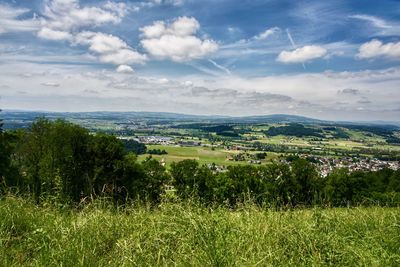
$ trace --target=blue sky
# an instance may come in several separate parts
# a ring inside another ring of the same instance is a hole
[[[21,109],[67,111],[117,110],[122,111],[160,111],[196,114],[253,115],[280,113],[295,114],[327,119],[354,120],[385,120],[400,121],[400,1],[391,0],[371,1],[325,1],[244,0],[240,1],[216,0],[176,0],[104,1],[62,0],[0,1],[0,107],[8,109]]]

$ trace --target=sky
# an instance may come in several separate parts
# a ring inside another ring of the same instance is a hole
[[[400,0],[335,0],[325,1],[261,0],[109,0],[102,1],[86,0],[0,0],[0,109],[60,111],[135,111],[170,112],[205,115],[228,115],[235,116],[281,114],[302,115],[320,119],[362,121],[400,121]]]

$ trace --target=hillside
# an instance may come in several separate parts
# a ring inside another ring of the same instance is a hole
[[[20,199],[7,198],[0,201],[0,266],[55,266],[234,266],[398,266],[400,262],[400,233],[398,225],[400,221],[400,210],[380,207],[366,208],[318,209],[287,211],[262,210],[247,204],[235,212],[223,207],[202,208],[193,203],[180,204],[164,203],[158,208],[154,209],[132,205],[117,210],[105,202],[92,203],[81,210],[68,210],[48,204],[38,207]]]

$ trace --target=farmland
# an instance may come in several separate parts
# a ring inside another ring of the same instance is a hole
[[[163,155],[153,155],[151,156],[159,160],[165,160],[168,166],[171,162],[184,160],[185,159],[193,159],[198,160],[200,164],[210,164],[214,163],[220,165],[228,165],[243,164],[243,162],[234,161],[230,161],[226,159],[233,155],[236,155],[240,153],[239,151],[220,149],[213,149],[209,147],[182,147],[178,146],[158,145],[149,145],[148,148],[151,149],[159,149],[164,150],[169,154]],[[276,159],[279,156],[275,153],[272,152],[267,154],[267,156],[262,162],[267,162],[270,160]],[[149,156],[149,153],[144,155],[140,155],[139,160],[142,160]]]

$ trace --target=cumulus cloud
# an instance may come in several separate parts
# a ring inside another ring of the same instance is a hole
[[[91,28],[105,24],[118,24],[128,12],[128,8],[125,3],[108,1],[99,7],[95,6],[81,6],[79,0],[45,0],[41,21],[41,28],[37,34],[39,38],[56,41],[68,40],[73,45],[87,45],[90,52],[94,53],[101,62],[117,65],[138,64],[142,64],[146,60],[146,56],[139,53],[118,37],[113,35],[99,32],[86,31],[82,31],[82,28]]]
[[[123,3],[108,2],[101,7],[87,6],[81,7],[79,0],[46,0],[44,6],[42,15],[45,17],[42,20],[42,25],[53,30],[64,31],[71,31],[87,26],[93,27],[108,23],[116,24],[120,22],[125,15],[127,11],[126,5]]]
[[[267,38],[275,33],[280,30],[278,27],[274,27],[272,28],[266,29],[266,30],[258,35],[255,36],[254,39],[259,40],[263,40],[267,39]]]
[[[90,51],[98,55],[100,61],[105,63],[109,63],[117,65],[137,64],[141,64],[145,62],[147,58],[145,55],[141,54],[136,51],[125,42],[118,37],[112,35],[99,32],[93,32],[85,31],[77,34],[74,41],[76,44],[87,45],[89,46],[89,51]]]
[[[391,59],[400,59],[400,42],[390,42],[385,44],[380,41],[381,40],[374,39],[369,42],[365,43],[359,48],[359,52],[356,56],[357,58],[364,59],[368,59],[378,57],[383,57]]]
[[[119,73],[133,73],[134,71],[130,66],[126,65],[121,65],[117,67],[116,71]]]
[[[20,16],[25,14],[29,12],[29,9],[21,8],[14,8],[8,5],[0,4],[0,34],[8,32],[32,31],[38,30],[39,25],[39,21],[35,18],[23,20],[19,19]]]
[[[160,59],[170,59],[176,62],[184,62],[205,57],[209,54],[214,52],[219,48],[215,41],[209,39],[203,40],[195,35],[200,28],[200,24],[195,18],[189,17],[178,17],[176,20],[169,24],[162,21],[156,21],[151,25],[140,28],[143,38],[141,41],[142,46],[153,56]]]
[[[277,60],[277,61],[285,63],[302,63],[310,61],[314,59],[320,58],[326,55],[328,51],[324,48],[320,46],[314,45],[308,45],[310,46],[306,46],[290,51],[283,51],[278,55]]]

